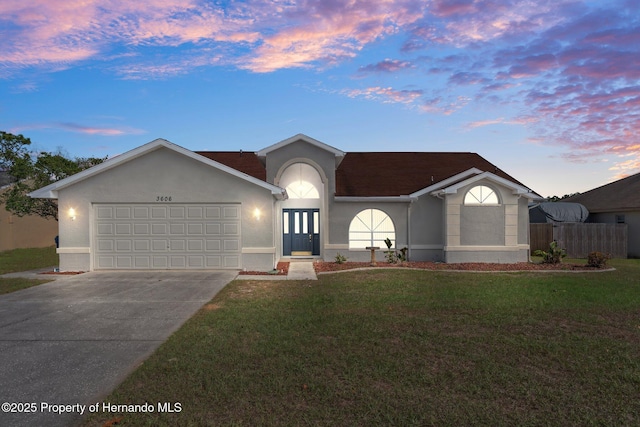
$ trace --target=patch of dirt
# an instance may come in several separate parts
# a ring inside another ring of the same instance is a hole
[[[501,272],[516,271],[596,271],[599,269],[585,265],[571,264],[553,264],[521,263],[506,264],[494,263],[457,263],[453,264],[433,262],[407,262],[400,264],[394,264],[382,262],[378,262],[375,267],[371,266],[369,262],[347,262],[340,264],[333,262],[315,262],[314,266],[316,273],[348,270],[359,268],[408,268],[430,270],[446,270],[479,271]]]
[[[260,271],[243,271],[238,274],[240,275],[268,275],[287,276],[289,267],[289,262],[278,262],[276,269],[277,271],[268,272]]]
[[[61,272],[52,271],[48,272],[43,272],[38,274],[49,275],[75,275],[82,274],[85,272],[81,271],[69,271]]]

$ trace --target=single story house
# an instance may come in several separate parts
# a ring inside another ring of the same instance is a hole
[[[585,206],[589,212],[588,222],[596,223],[627,224],[628,240],[627,244],[628,258],[640,258],[640,173],[638,173],[566,199],[567,202],[579,203]]]
[[[270,270],[283,258],[310,257],[332,262],[339,253],[354,261],[366,261],[371,257],[367,247],[381,247],[378,256],[382,261],[386,238],[390,239],[394,248],[407,248],[410,260],[419,261],[512,263],[529,260],[529,227],[528,202],[540,196],[477,154],[438,152],[345,152],[300,133],[256,152],[193,152],[162,139],[158,139],[31,193],[31,197],[57,198],[59,203],[60,267],[62,271],[117,269],[205,269],[214,268]]]

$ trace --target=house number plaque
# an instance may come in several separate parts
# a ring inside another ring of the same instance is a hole
[[[157,196],[156,201],[159,202],[168,202],[172,201],[172,196]]]

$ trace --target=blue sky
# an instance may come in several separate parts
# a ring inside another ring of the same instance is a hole
[[[552,0],[349,0],[251,0],[234,2],[193,0],[2,0],[0,10],[0,130],[29,136],[36,151],[62,150],[72,156],[112,156],[161,137],[192,150],[257,150],[301,132],[345,151],[475,151],[545,197],[587,190],[640,171],[640,12],[634,0],[586,1]]]

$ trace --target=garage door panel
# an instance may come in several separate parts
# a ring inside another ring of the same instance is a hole
[[[232,223],[224,223],[223,225],[224,231],[224,235],[239,235],[239,229],[238,224]]]
[[[135,223],[133,226],[133,233],[136,235],[150,235],[151,225],[147,223]]]
[[[170,263],[170,264],[169,268],[174,269],[182,269],[186,268],[187,263],[186,262],[186,256],[180,255],[182,256],[173,255],[169,257]]]
[[[131,217],[131,207],[120,207],[120,206],[115,208],[115,218],[118,219],[130,219]]]
[[[137,252],[149,252],[150,248],[150,241],[148,240],[134,240],[134,251]]]
[[[132,227],[133,226],[129,223],[119,223],[115,225],[115,234],[118,235],[122,235],[127,236],[131,235]]]
[[[186,234],[186,224],[184,223],[173,223],[169,225],[170,234],[173,235],[182,235]]]
[[[131,240],[117,240],[116,243],[116,251],[119,252],[121,251],[126,252],[131,252],[133,247],[132,242]]]
[[[221,217],[221,208],[217,206],[209,206],[205,207],[205,218],[208,219],[220,219]]]
[[[119,269],[128,269],[133,267],[133,262],[132,257],[128,256],[117,256],[115,257],[116,263],[116,268]]]
[[[161,206],[153,206],[150,208],[151,212],[151,218],[154,219],[166,219],[167,217],[167,207]]]
[[[115,228],[113,224],[98,224],[97,228],[97,232],[98,236],[110,236],[114,234],[114,228]]]
[[[204,218],[204,208],[202,207],[197,206],[195,207],[188,207],[187,210],[187,218],[192,219],[200,219]]]
[[[152,240],[152,251],[161,251],[163,252],[170,248],[168,240],[161,240],[156,239]]]
[[[204,244],[203,240],[193,240],[191,239],[187,241],[187,249],[188,251],[192,251],[203,252],[204,248]]]
[[[179,240],[172,239],[169,243],[169,249],[172,251],[182,251],[182,252],[186,250],[186,241],[181,239]]]
[[[144,204],[122,205],[112,205],[96,205],[94,209],[95,220],[93,245],[95,249],[94,269],[170,269],[241,268],[240,205],[192,204]]]
[[[155,236],[162,235],[167,235],[168,233],[168,224],[164,223],[152,223],[151,226],[151,234]]]
[[[222,250],[222,244],[221,240],[217,239],[215,240],[206,240],[206,250],[209,251],[216,251],[218,252]]]
[[[220,235],[221,233],[221,224],[217,223],[207,223],[205,226],[206,234],[209,235]]]
[[[113,208],[111,207],[98,207],[96,210],[96,218],[101,219],[109,219],[113,218]]]
[[[234,239],[235,240],[224,240],[223,245],[224,251],[227,252],[232,252],[239,251],[240,247],[240,245],[239,241]]]
[[[184,219],[186,216],[186,209],[185,207],[177,206],[172,206],[170,207],[169,208],[169,218],[172,219]]]
[[[134,256],[134,267],[138,269],[146,269],[151,268],[150,257],[148,256]]]
[[[138,219],[148,219],[150,216],[150,208],[145,206],[143,207],[137,206],[139,207],[134,207],[133,212],[133,218]]]
[[[152,256],[152,268],[157,269],[165,269],[169,268],[168,256],[154,256],[156,255]]]

